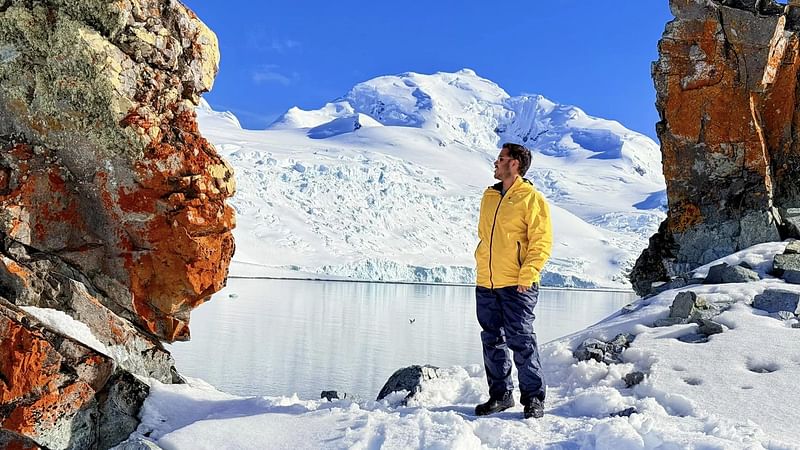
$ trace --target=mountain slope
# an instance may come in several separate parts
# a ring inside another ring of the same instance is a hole
[[[480,195],[492,183],[492,164],[502,141],[524,142],[534,152],[532,166],[527,176],[551,202],[555,240],[553,256],[545,270],[543,285],[588,287],[628,287],[623,275],[663,218],[664,186],[657,144],[613,121],[594,118],[575,107],[556,104],[540,96],[511,97],[495,84],[467,69],[455,73],[419,74],[411,73],[381,77],[361,83],[341,98],[313,112],[292,108],[265,131],[242,130],[230,113],[215,112],[205,104],[198,109],[201,130],[236,168],[238,191],[232,203],[238,212],[237,246],[232,275],[322,276],[401,281],[474,282],[473,260]]]

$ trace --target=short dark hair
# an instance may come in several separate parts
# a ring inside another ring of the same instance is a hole
[[[519,163],[519,175],[524,176],[527,172],[531,163],[531,153],[527,148],[521,145],[513,143],[503,143],[502,149],[507,149],[510,157],[518,161]]]

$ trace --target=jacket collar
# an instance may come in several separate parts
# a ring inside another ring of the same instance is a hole
[[[506,194],[511,191],[517,186],[521,183],[526,181],[528,181],[521,177],[522,176],[517,175],[511,187],[506,192]],[[491,186],[490,185],[490,189],[496,190],[498,193],[502,194],[502,188],[503,184],[502,181],[501,181]]]

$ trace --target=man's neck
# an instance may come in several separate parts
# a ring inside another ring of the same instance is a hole
[[[516,179],[517,175],[514,175],[509,177],[502,180],[502,185],[503,183],[502,189],[503,193],[506,193],[510,188],[512,186]]]

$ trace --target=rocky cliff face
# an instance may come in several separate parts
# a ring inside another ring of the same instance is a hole
[[[659,46],[659,60],[652,66],[657,95],[656,105],[661,118],[657,130],[661,145],[669,206],[668,217],[637,262],[630,280],[639,294],[651,292],[653,282],[669,281],[700,265],[758,243],[800,236],[800,141],[795,137],[800,130],[800,107],[797,82],[800,65],[800,7],[794,0],[784,7],[770,0],[670,0],[670,7],[676,19],[667,25]]]
[[[107,410],[122,403],[120,393],[147,391],[131,374],[173,381],[172,359],[159,342],[189,339],[189,312],[223,286],[233,249],[234,214],[224,201],[234,193],[233,171],[198,132],[194,112],[200,94],[210,89],[220,60],[215,35],[177,0],[47,0],[0,0],[0,424],[4,430],[53,449],[108,445],[109,423],[135,424],[135,400],[127,414]],[[87,345],[57,326],[65,320],[75,320],[87,325],[96,339]],[[52,309],[65,313],[71,318],[48,322]]]

